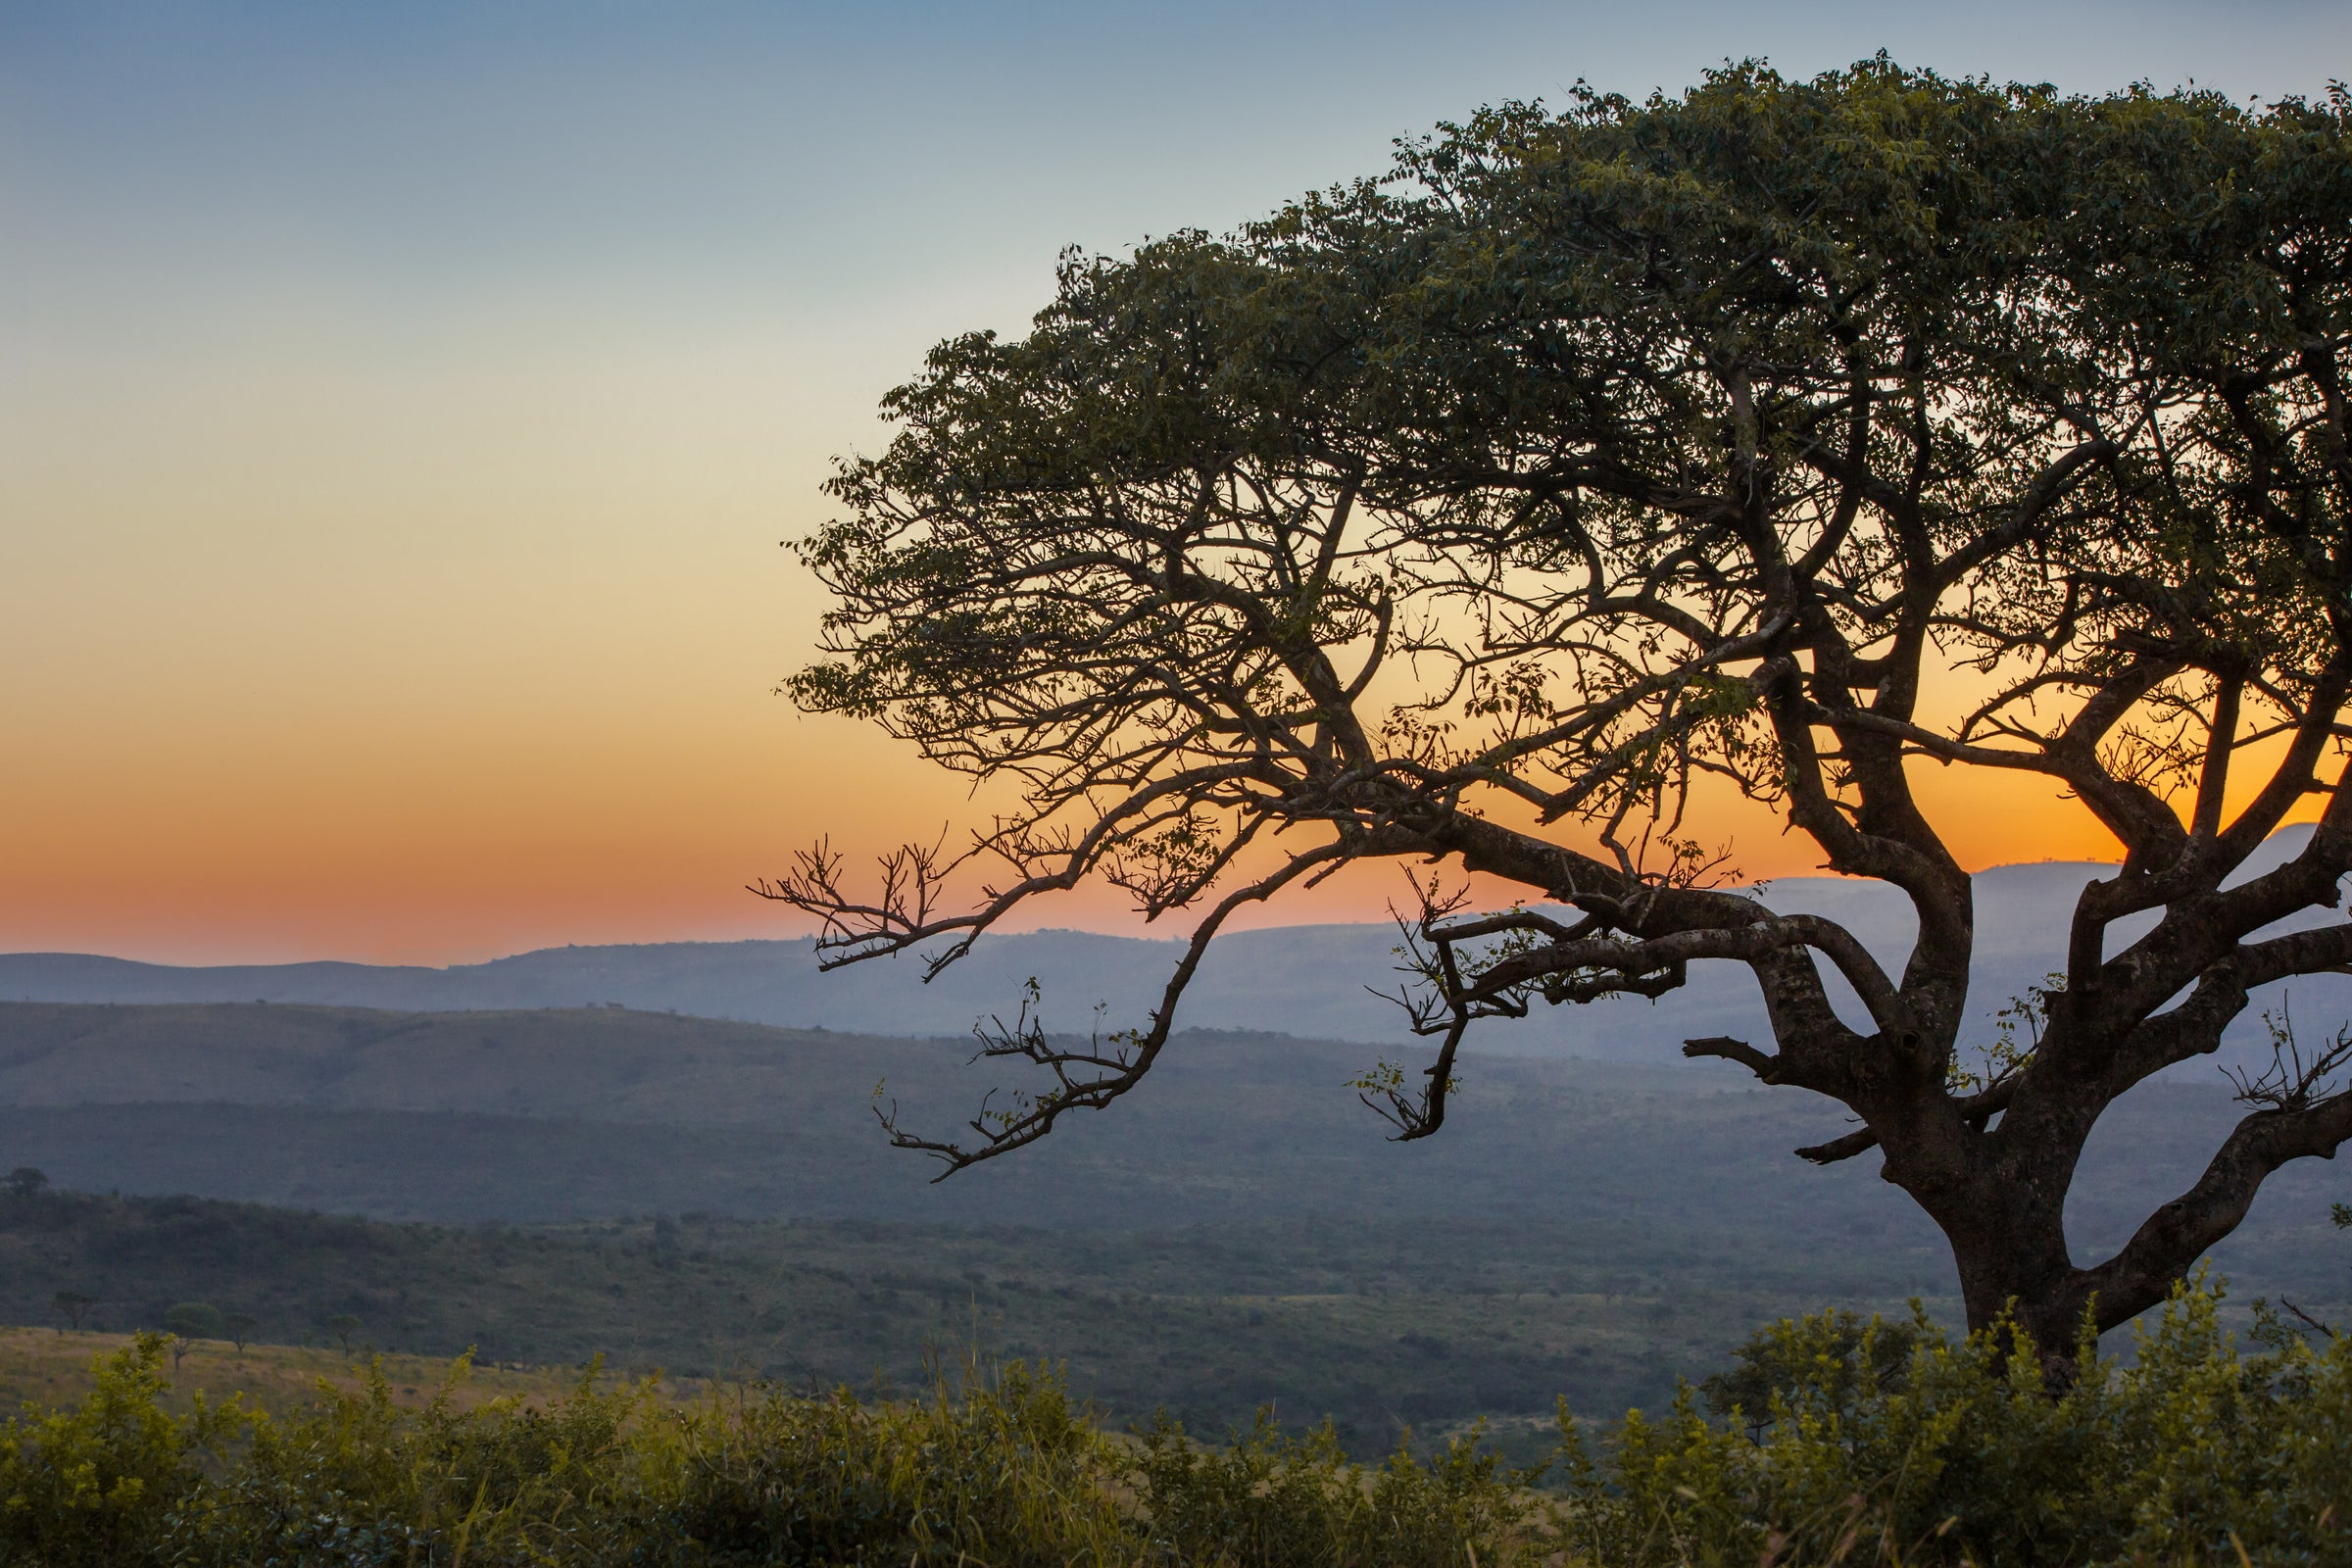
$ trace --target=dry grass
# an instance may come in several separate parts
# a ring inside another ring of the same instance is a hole
[[[250,1344],[241,1351],[227,1342],[203,1341],[193,1344],[173,1375],[171,1404],[181,1409],[200,1392],[210,1402],[242,1394],[248,1403],[280,1414],[313,1402],[322,1382],[350,1391],[360,1387],[366,1355],[346,1355],[341,1349]],[[131,1344],[131,1335],[0,1326],[0,1415],[17,1413],[27,1401],[53,1407],[75,1403],[91,1386],[94,1360]],[[579,1386],[579,1368],[476,1364],[452,1388],[452,1403],[466,1410],[511,1395],[533,1404],[548,1402]],[[387,1353],[381,1363],[399,1404],[420,1406],[450,1382],[455,1363],[441,1358]],[[690,1398],[701,1391],[692,1379],[661,1386],[664,1403]],[[617,1386],[623,1379],[610,1372],[599,1378],[600,1386]]]

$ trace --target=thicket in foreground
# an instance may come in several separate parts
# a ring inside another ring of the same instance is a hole
[[[1955,1343],[1924,1316],[1895,1326],[1831,1312],[1768,1329],[1749,1343],[1740,1375],[1709,1381],[1718,1419],[1707,1419],[1699,1391],[1687,1390],[1662,1420],[1632,1412],[1594,1452],[1571,1426],[1562,1431],[1566,1501],[1554,1511],[1564,1546],[1605,1565],[1867,1563],[2010,1565],[2194,1564],[2323,1565],[2352,1559],[2352,1345],[2331,1338],[2319,1348],[2258,1313],[2262,1354],[2240,1355],[2217,1314],[2222,1292],[2200,1282],[2178,1290],[2126,1364],[2100,1356],[2088,1331],[2077,1346],[2080,1379],[2053,1394],[2035,1347],[2011,1323]],[[1909,1341],[1907,1354],[1886,1356],[1887,1340]]]
[[[645,1387],[602,1393],[589,1381],[546,1410],[505,1400],[463,1411],[445,1394],[418,1412],[397,1408],[381,1376],[282,1422],[233,1405],[166,1412],[163,1342],[152,1336],[100,1362],[96,1390],[74,1410],[34,1411],[0,1429],[0,1561],[43,1568],[146,1564],[523,1565],[976,1564],[1485,1565],[1538,1561],[1642,1568],[1672,1564],[2326,1564],[2352,1560],[2352,1347],[2272,1334],[2264,1354],[2239,1356],[2216,1318],[2217,1291],[2180,1293],[2126,1367],[2083,1348],[2081,1380],[2053,1396],[2014,1329],[1953,1342],[1930,1324],[1862,1326],[1837,1313],[1776,1327],[1751,1344],[1746,1378],[1713,1384],[1714,1417],[1691,1390],[1660,1420],[1637,1414],[1596,1435],[1565,1423],[1551,1491],[1460,1441],[1422,1460],[1406,1449],[1373,1470],[1350,1464],[1328,1433],[1298,1440],[1264,1419],[1222,1448],[1202,1448],[1165,1420],[1131,1440],[1103,1436],[1053,1377],[1013,1367],[893,1403],[753,1389],[681,1410],[658,1408]],[[1885,1352],[1889,1334],[1911,1340],[1901,1357]]]

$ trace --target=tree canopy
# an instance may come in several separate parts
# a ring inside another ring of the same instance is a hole
[[[2273,929],[2336,898],[2352,862],[2352,809],[2340,793],[2352,654],[2352,470],[2342,365],[2352,314],[2352,164],[2345,96],[2249,107],[2199,91],[2082,97],[1909,71],[1882,59],[1804,82],[1743,64],[1678,97],[1504,105],[1402,146],[1388,175],[1305,198],[1229,236],[1184,231],[1117,258],[1065,254],[1055,296],[1023,339],[954,338],[884,403],[900,433],[831,481],[843,514],[799,548],[832,594],[823,658],[786,683],[805,709],[865,716],[954,770],[1019,783],[1022,803],[956,852],[914,843],[862,882],[820,844],[765,892],[821,915],[831,962],[922,947],[942,965],[1026,900],[1101,878],[1194,936],[1152,1018],[1075,1046],[1023,1017],[989,1048],[1048,1067],[1046,1086],[975,1120],[967,1144],[895,1134],[960,1166],[1033,1142],[1072,1108],[1107,1105],[1152,1066],[1203,947],[1234,910],[1369,858],[1495,874],[1532,902],[1482,915],[1432,888],[1411,925],[1430,1068],[1365,1086],[1407,1138],[1439,1128],[1461,1036],[1477,1019],[1682,985],[1693,961],[1742,963],[1760,984],[1774,1038],[1685,1045],[1848,1104],[1865,1125],[1811,1158],[1871,1151],[1951,1237],[1973,1322],[2014,1300],[2044,1346],[2065,1346],[2089,1301],[2102,1328],[2142,1310],[2240,1218],[2268,1171],[2352,1135],[2334,1049],[2282,1059],[2201,1179],[2100,1264],[2072,1262],[2060,1212],[2082,1142],[2108,1103],[2164,1067],[2211,1051],[2258,986],[2352,962],[2352,923]],[[1961,1055],[1975,930],[1970,882],[1912,787],[1925,764],[2038,775],[2090,810],[2123,848],[2121,868],[2084,888],[2035,1045],[1972,1075]],[[1919,941],[1897,973],[1833,921],[1778,912],[1724,880],[1704,820],[1710,788],[1768,803],[1840,873],[1895,885],[1918,911]],[[2270,835],[2316,796],[2319,825],[2284,865],[2235,877]],[[1867,1022],[1840,1019],[1823,965],[1859,996]],[[977,898],[956,900],[958,869],[989,867]]]

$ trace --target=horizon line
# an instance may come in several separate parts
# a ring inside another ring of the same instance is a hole
[[[22,949],[0,952],[0,960],[34,958],[75,958],[170,969],[267,969],[328,965],[375,969],[411,969],[442,971],[479,967],[551,953],[617,949],[740,946],[754,944],[797,945],[814,941],[813,933],[791,936],[693,936],[645,940],[579,941],[525,947],[488,957],[428,962],[324,956],[190,961],[66,949]],[[1037,925],[984,933],[984,938],[1001,939],[1048,935],[1076,935],[1179,946],[1188,938],[1080,925]],[[1386,919],[1271,921],[1220,934],[1216,941],[1272,930],[1306,930],[1389,925]],[[1791,882],[1875,882],[1879,879],[1824,871],[1765,878],[1726,886],[1727,891],[1750,892]],[[1973,879],[2019,868],[2063,865],[2113,868],[2120,860],[2048,858],[2000,862],[1971,873]],[[2275,831],[2273,838],[2311,824],[2289,823]]]

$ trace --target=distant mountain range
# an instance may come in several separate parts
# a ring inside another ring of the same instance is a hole
[[[820,974],[808,940],[572,947],[444,968],[332,962],[186,968],[67,953],[0,955],[0,1000],[87,1003],[277,1002],[426,1011],[620,1004],[633,1009],[906,1038],[961,1035],[990,1013],[1010,1015],[1029,977],[1039,980],[1049,1028],[1083,1033],[1100,1014],[1112,1029],[1137,1023],[1156,1002],[1181,944],[1051,929],[982,939],[970,956],[925,986],[912,959],[877,961]],[[1185,999],[1179,1023],[1198,1029],[1274,1031],[1310,1038],[1395,1044],[1408,1039],[1399,1009],[1368,989],[1396,986],[1395,928],[1380,923],[1263,928],[1219,939]],[[1634,999],[1582,1007],[1541,1008],[1523,1023],[1493,1022],[1474,1034],[1474,1050],[1625,1062],[1671,1060],[1682,1038],[1721,1034],[1762,1040],[1768,1033],[1750,979],[1734,964],[1698,965],[1685,989],[1653,1004]],[[1974,981],[1981,1035],[1990,1038],[1992,1013],[2060,964],[2069,913],[2083,884],[2113,869],[2092,861],[1997,866],[1976,877],[1978,940]],[[1907,955],[1916,926],[1903,897],[1880,883],[1807,876],[1771,882],[1760,895],[1774,908],[1821,913],[1846,923],[1893,971]],[[2331,1030],[2352,1011],[2352,979],[2321,977],[2293,983],[2294,1009],[2304,1025]],[[2299,847],[2308,829],[2278,834],[2249,872],[2278,862]],[[2232,1035],[2230,1055],[2262,1036],[2252,1010]],[[2212,1063],[2190,1063],[2186,1073],[2211,1082]]]

